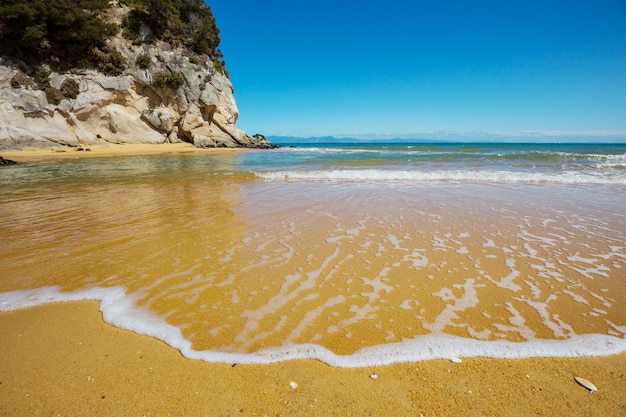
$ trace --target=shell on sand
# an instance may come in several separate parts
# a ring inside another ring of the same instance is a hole
[[[582,386],[588,389],[592,393],[598,390],[597,388],[593,383],[586,379],[581,377],[574,377],[575,381]]]

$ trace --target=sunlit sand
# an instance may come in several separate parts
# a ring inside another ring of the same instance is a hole
[[[626,407],[620,395],[624,354],[584,358],[622,352],[624,305],[624,217],[610,199],[590,198],[591,188],[543,185],[519,188],[501,184],[425,185],[275,181],[217,171],[233,162],[237,152],[222,153],[216,170],[199,171],[192,175],[150,178],[149,160],[136,160],[132,164],[147,164],[143,174],[115,176],[115,170],[98,181],[77,177],[12,189],[1,204],[3,245],[0,250],[2,306],[0,325],[4,333],[0,411],[12,416],[17,409],[99,415],[142,409],[157,413],[197,413],[214,403],[209,415],[233,414],[246,409],[248,414],[317,415],[342,414],[456,414],[471,405],[479,415],[502,415],[515,408],[515,415],[535,415],[542,409],[554,414],[585,415],[585,410],[618,416]],[[80,390],[85,402],[49,401],[66,390]],[[138,406],[128,398],[131,392],[161,392]],[[599,387],[593,394],[575,382],[574,376],[586,378]],[[37,400],[29,407],[22,406],[27,395]],[[45,302],[86,298],[94,301]],[[50,165],[52,179],[59,166]],[[162,341],[118,328],[154,336]]]

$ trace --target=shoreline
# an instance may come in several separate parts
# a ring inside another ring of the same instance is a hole
[[[623,389],[626,378],[626,353],[601,357],[502,359],[468,358],[459,363],[437,360],[361,368],[335,368],[315,360],[296,360],[263,365],[223,364],[205,362],[186,358],[160,340],[117,328],[104,322],[96,301],[71,301],[41,305],[0,313],[0,321],[4,342],[0,348],[0,414],[7,416],[61,414],[98,416],[113,415],[367,415],[514,415],[518,416],[551,415],[623,415],[626,411]],[[586,378],[599,388],[592,394],[573,380],[575,376]]]
[[[5,159],[12,160],[19,163],[28,162],[35,162],[44,160],[103,157],[131,156],[148,155],[173,154],[205,154],[235,152],[240,151],[251,150],[254,148],[199,148],[190,143],[183,142],[179,143],[147,144],[125,144],[87,145],[78,147],[60,146],[45,148],[27,148],[22,150],[0,151],[0,155]]]

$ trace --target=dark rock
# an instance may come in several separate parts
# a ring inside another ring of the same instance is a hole
[[[260,134],[256,133],[258,134],[253,135],[253,143],[251,147],[253,148],[262,149],[275,149],[279,147],[279,146],[268,141],[264,135]]]
[[[17,162],[10,160],[4,159],[4,158],[0,156],[0,166],[4,166],[15,165],[17,164]]]

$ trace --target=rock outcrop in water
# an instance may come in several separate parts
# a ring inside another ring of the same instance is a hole
[[[18,164],[16,162],[12,160],[4,159],[4,158],[0,156],[0,166],[5,166],[14,165]]]
[[[177,47],[158,40],[138,45],[118,35],[108,39],[107,49],[119,52],[125,64],[119,75],[111,76],[94,69],[54,72],[43,66],[49,81],[45,92],[33,68],[18,60],[4,57],[0,59],[0,150],[21,149],[28,147],[47,147],[59,145],[80,146],[107,142],[114,143],[153,144],[186,141],[200,147],[272,147],[261,134],[251,137],[236,127],[238,111],[233,95],[232,84],[221,67],[207,57],[195,55],[185,48]],[[120,23],[125,13],[125,6],[117,6],[111,12]]]

